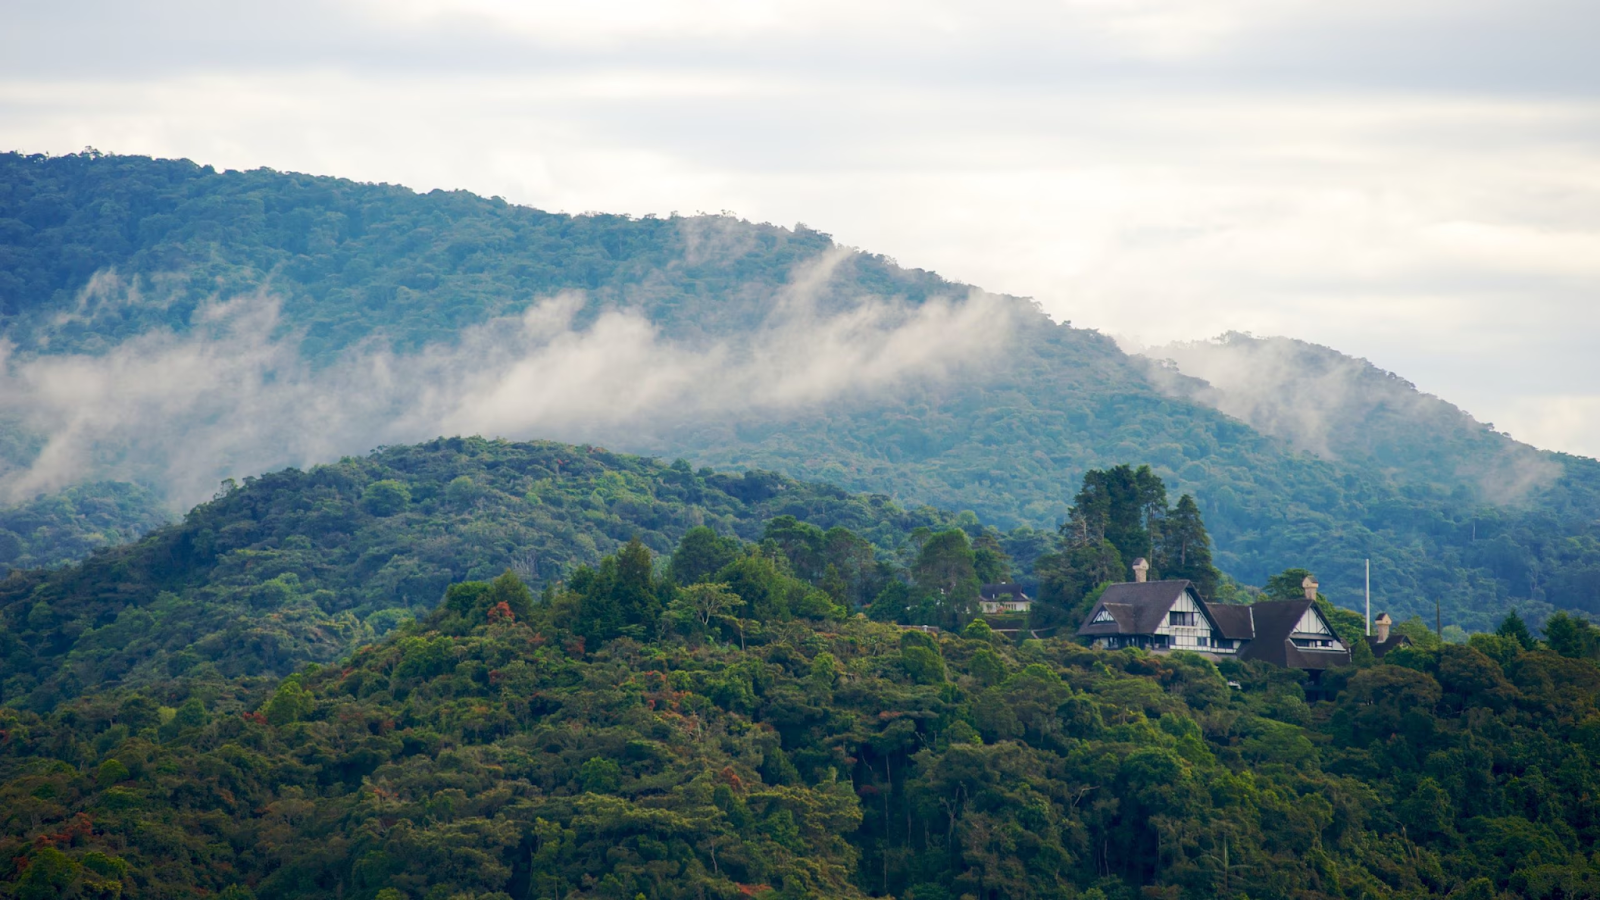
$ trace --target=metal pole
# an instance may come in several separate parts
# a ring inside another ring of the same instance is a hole
[[[1370,570],[1370,559],[1365,559],[1365,603],[1366,635],[1371,636]]]

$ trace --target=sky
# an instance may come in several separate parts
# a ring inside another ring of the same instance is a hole
[[[1034,297],[1052,316],[1114,335],[1131,349],[1237,331],[1298,337],[1369,359],[1523,440],[1545,447],[1600,457],[1600,3],[1563,0],[1341,0],[1080,0],[976,3],[810,0],[598,0],[552,3],[499,0],[356,0],[254,4],[0,0],[0,148],[61,153],[83,149],[189,158],[221,168],[272,168],[431,188],[460,188],[550,210],[655,214],[728,211],[750,220],[816,227],[842,242],[990,290]]]

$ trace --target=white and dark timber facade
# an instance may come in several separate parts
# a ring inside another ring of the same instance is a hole
[[[1185,650],[1216,658],[1256,659],[1308,672],[1314,685],[1323,670],[1350,664],[1350,652],[1315,605],[1316,582],[1307,579],[1305,599],[1264,601],[1248,605],[1208,604],[1199,596],[1190,582],[1182,580],[1146,582],[1142,580],[1108,586],[1077,631],[1078,636],[1101,649],[1138,648],[1158,653]],[[1136,564],[1136,575],[1144,574]]]

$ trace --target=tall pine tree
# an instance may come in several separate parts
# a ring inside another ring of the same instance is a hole
[[[1186,579],[1192,582],[1202,597],[1208,599],[1214,596],[1221,575],[1212,563],[1211,543],[1198,506],[1190,495],[1183,494],[1175,507],[1163,516],[1157,539],[1155,566],[1165,579]]]
[[[1154,563],[1154,536],[1159,534],[1167,507],[1165,485],[1147,464],[1136,469],[1124,464],[1105,470],[1091,470],[1085,474],[1082,487],[1074,499],[1074,505],[1062,530],[1064,542],[1070,546],[1094,545],[1105,539],[1115,547],[1123,563],[1130,566],[1135,559],[1143,557]]]

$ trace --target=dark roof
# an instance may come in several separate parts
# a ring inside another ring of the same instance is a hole
[[[1366,639],[1373,653],[1375,658],[1381,658],[1388,652],[1401,646],[1409,646],[1413,642],[1405,635],[1391,631],[1388,641],[1378,642],[1375,637],[1369,635]]]
[[[1246,605],[1228,604],[1206,604],[1207,611],[1222,637],[1237,640],[1252,640],[1255,636],[1255,629],[1251,606]]]
[[[1025,600],[1030,599],[1020,584],[1008,583],[983,584],[979,595],[985,599],[991,599],[1003,594],[1013,595]]]
[[[1153,634],[1175,602],[1192,584],[1186,580],[1148,582],[1130,582],[1114,584],[1107,588],[1077,631],[1078,636],[1096,636],[1118,634]],[[1111,623],[1089,624],[1103,607],[1116,620]]]
[[[1315,601],[1307,599],[1277,601],[1260,601],[1251,606],[1257,636],[1238,651],[1239,659],[1260,659],[1283,667],[1311,670],[1348,665],[1350,661],[1349,649],[1334,651],[1294,647],[1290,639],[1295,626]]]

